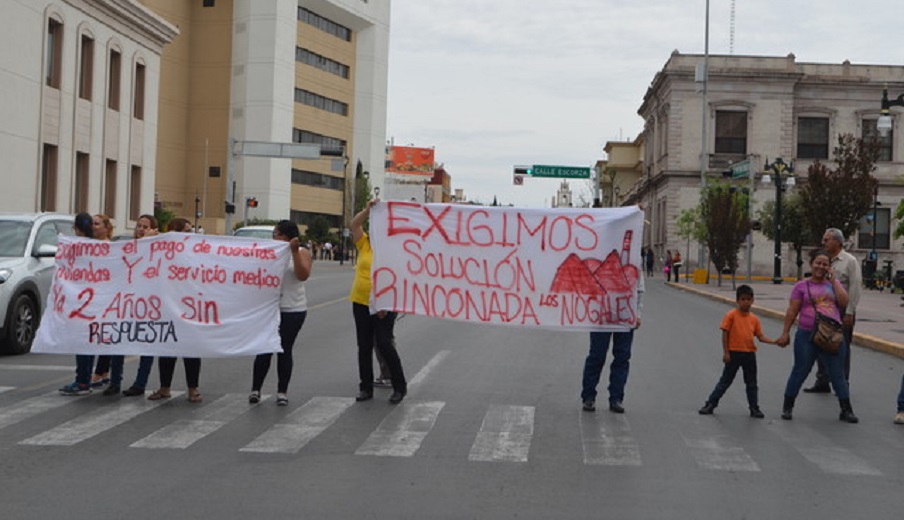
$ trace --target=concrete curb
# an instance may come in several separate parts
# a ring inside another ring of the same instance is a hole
[[[853,335],[853,341],[856,345],[873,350],[880,351],[897,357],[904,358],[904,345],[855,331]],[[689,284],[685,284],[669,282],[665,285],[717,301],[729,304],[735,304],[734,298],[723,296],[699,289]],[[754,304],[753,311],[762,316],[767,316],[782,319],[784,318],[784,311],[779,311]]]

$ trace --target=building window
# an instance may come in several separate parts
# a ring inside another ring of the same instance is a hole
[[[48,22],[46,49],[45,78],[45,82],[47,86],[59,89],[60,87],[62,51],[63,29],[63,24],[51,18]]]
[[[81,35],[81,50],[79,76],[79,97],[86,100],[92,100],[93,74],[94,48],[94,40],[90,37],[86,35]]]
[[[301,211],[295,210],[290,210],[290,220],[294,223],[306,226],[310,228],[315,221],[319,219],[325,219],[329,227],[334,228],[342,228],[341,217],[338,215],[334,215]]]
[[[815,117],[802,117],[798,119],[798,130],[797,157],[800,159],[829,159],[829,122],[828,118]]]
[[[328,98],[306,90],[295,88],[295,101],[302,104],[332,113],[344,116],[348,116],[348,104],[344,103],[340,101]]]
[[[862,122],[862,139],[867,142],[874,141],[878,148],[878,162],[890,162],[893,158],[892,148],[893,138],[893,129],[889,131],[887,135],[883,137],[878,132],[876,127],[877,119],[864,119]]]
[[[75,184],[74,188],[75,200],[75,212],[87,211],[88,205],[89,183],[89,155],[85,153],[77,152],[75,162]]]
[[[346,65],[303,48],[297,46],[296,51],[296,61],[319,69],[320,70],[336,75],[348,80],[350,73],[350,67]]]
[[[136,222],[139,218],[141,213],[141,195],[142,173],[142,168],[136,165],[132,165],[130,174],[129,197],[129,219]]]
[[[145,65],[137,62],[135,69],[135,75],[134,79],[135,83],[133,106],[133,117],[140,120],[144,120],[145,91],[146,71]]]
[[[203,0],[203,7],[207,8],[211,7],[215,7],[215,0]]]
[[[747,113],[742,111],[717,111],[716,116],[715,139],[715,153],[720,154],[734,154],[745,155],[747,152]]]
[[[305,8],[298,7],[298,19],[303,22],[343,40],[350,42],[352,33],[350,29],[321,16]]]
[[[890,248],[890,218],[891,212],[890,208],[876,208],[876,213],[875,229],[873,225],[873,210],[871,210],[860,220],[858,232],[858,249],[870,250],[877,249],[886,250]]]
[[[116,217],[116,204],[117,166],[117,162],[113,160],[107,159],[105,164],[104,197],[104,213],[112,218]]]
[[[115,50],[111,50],[109,58],[108,81],[108,108],[118,111],[120,107],[121,64],[121,54]]]
[[[43,149],[42,167],[41,200],[41,211],[49,212],[56,210],[56,197],[58,181],[58,154],[56,145],[44,144]]]
[[[300,143],[309,143],[318,144],[325,148],[340,148],[345,149],[346,145],[346,141],[340,139],[327,136],[304,130],[293,128],[293,142]]]
[[[307,171],[292,169],[291,174],[291,182],[294,184],[316,187],[325,189],[340,190],[344,190],[343,178]]]

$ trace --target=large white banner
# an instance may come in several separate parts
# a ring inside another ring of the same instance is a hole
[[[112,242],[61,236],[56,261],[56,271],[45,311],[31,352],[106,355],[110,354],[197,357],[243,356],[267,352],[282,352],[278,335],[280,286],[289,259],[287,242],[178,233],[168,233],[144,239]]]
[[[638,207],[603,209],[527,209],[390,201],[378,203],[371,211],[370,228],[374,256],[371,274],[373,285],[373,309],[492,324],[577,330],[624,331],[636,325],[637,282],[641,273],[640,243],[644,215]]]

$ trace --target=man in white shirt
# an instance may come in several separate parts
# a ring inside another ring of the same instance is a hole
[[[857,306],[860,298],[862,283],[862,277],[860,264],[856,257],[844,250],[844,235],[838,228],[830,228],[825,231],[822,241],[823,248],[831,254],[831,267],[848,294],[848,305],[841,310],[843,318],[842,322],[844,339],[848,347],[844,363],[845,378],[849,381],[850,370],[851,344]],[[803,390],[807,393],[830,393],[829,378],[822,362],[818,360],[818,367],[815,384],[811,387]]]

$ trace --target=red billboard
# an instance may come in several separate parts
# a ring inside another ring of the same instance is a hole
[[[397,174],[410,174],[428,176],[432,177],[435,170],[434,149],[430,148],[423,148],[399,146],[389,146],[387,149],[386,172]]]

